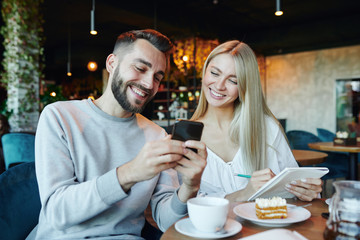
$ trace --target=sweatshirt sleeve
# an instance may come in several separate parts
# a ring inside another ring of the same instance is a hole
[[[187,215],[187,207],[186,203],[181,202],[178,196],[177,192],[179,188],[178,176],[176,171],[172,169],[168,169],[168,170],[161,172],[158,183],[156,187],[153,195],[151,201],[152,214],[154,219],[157,223],[159,227],[162,231],[166,231],[170,226],[180,219]]]
[[[108,208],[112,204],[127,196],[118,182],[115,169],[110,171],[99,177],[81,183],[76,179],[75,169],[69,147],[71,144],[67,135],[71,133],[67,123],[58,111],[49,104],[43,111],[40,117],[36,135],[35,150],[35,158],[36,170],[42,206],[42,212],[48,223],[52,225],[55,229],[62,230],[85,221],[95,216]]]

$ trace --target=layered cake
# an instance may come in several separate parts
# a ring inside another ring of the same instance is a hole
[[[286,200],[280,197],[274,197],[270,199],[264,198],[259,198],[255,200],[256,216],[260,219],[282,219],[287,218],[287,211]]]

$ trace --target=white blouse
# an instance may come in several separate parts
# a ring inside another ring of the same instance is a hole
[[[245,188],[249,180],[246,178],[235,176],[235,173],[244,174],[243,169],[243,164],[244,160],[241,152],[241,148],[239,148],[232,161],[226,162],[213,152],[211,149],[207,148],[207,165],[203,173],[200,188],[199,195],[205,195],[223,197],[226,195]],[[268,159],[268,167],[276,174],[277,174],[287,167],[299,167],[285,138],[282,133],[279,127],[273,119],[269,117],[265,117],[267,130],[266,139],[267,148],[266,146],[266,155]]]

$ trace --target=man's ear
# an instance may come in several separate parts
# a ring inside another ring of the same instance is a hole
[[[109,74],[113,73],[113,72],[115,68],[117,63],[117,59],[115,55],[113,54],[111,54],[107,57],[106,62],[106,69],[109,73]]]

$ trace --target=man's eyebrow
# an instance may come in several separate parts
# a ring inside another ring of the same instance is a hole
[[[151,63],[140,58],[136,58],[138,59],[135,59],[135,61],[139,62],[149,67],[150,69],[152,66],[152,64]],[[164,71],[159,71],[155,74],[159,74],[163,76],[165,75]]]
[[[152,66],[153,65],[149,62],[139,58],[138,58],[134,60],[141,63],[142,63],[151,68]]]

